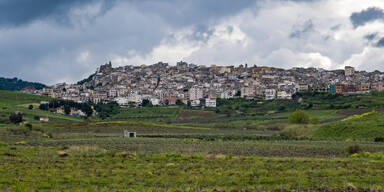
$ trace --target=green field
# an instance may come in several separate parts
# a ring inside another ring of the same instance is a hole
[[[305,96],[301,104],[293,101],[275,101],[259,103],[247,100],[236,100],[222,101],[217,110],[209,109],[193,109],[183,106],[136,108],[121,108],[118,113],[103,120],[96,116],[87,119],[57,114],[37,109],[40,101],[48,101],[50,98],[5,91],[0,91],[0,189],[6,188],[11,191],[216,191],[347,191],[382,191],[384,187],[384,114],[382,109],[383,97],[378,93],[351,97],[320,95]],[[288,123],[288,118],[295,109],[302,109],[313,119],[318,119],[317,123],[301,124]],[[22,112],[25,121],[20,124],[11,124],[8,116],[16,111]],[[137,138],[123,138],[123,130],[137,131]],[[34,116],[50,117],[50,122],[39,122]],[[31,110],[27,107],[31,104],[36,106]],[[373,110],[377,111],[365,115],[361,115]],[[342,103],[346,98],[349,103]]]

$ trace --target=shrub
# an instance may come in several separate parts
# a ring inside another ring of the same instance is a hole
[[[309,120],[309,116],[305,111],[301,110],[298,110],[294,112],[289,116],[289,122],[293,124],[308,124]]]
[[[28,123],[24,125],[30,130],[32,130],[32,124]]]
[[[40,117],[38,116],[34,116],[34,120],[40,120]]]
[[[69,105],[65,105],[64,108],[64,112],[67,116],[68,115],[71,113],[71,109]]]
[[[22,122],[23,121],[23,117],[21,113],[19,112],[17,113],[15,113],[9,116],[9,119],[12,123],[17,124]]]
[[[348,147],[346,152],[347,152],[348,155],[351,155],[362,152],[362,150],[359,145],[353,145]]]
[[[384,142],[384,137],[377,137],[373,140],[376,142]]]
[[[41,104],[39,107],[40,110],[48,110],[49,109],[49,105],[47,104]]]
[[[34,108],[33,105],[29,105],[28,109],[31,110]]]

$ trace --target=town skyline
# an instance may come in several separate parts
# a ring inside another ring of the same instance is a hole
[[[345,67],[350,67],[348,66],[340,66],[339,68],[331,69],[326,69],[319,67],[309,67],[301,66],[299,65],[288,68],[281,67],[277,67],[266,65],[260,65],[244,63],[242,64],[224,65],[208,64],[210,65],[205,64],[201,64],[189,63],[197,66],[210,67],[214,66],[231,67],[236,67],[243,66],[247,64],[249,68],[250,67],[255,67],[253,66],[261,67],[265,67],[281,69],[288,70],[295,68],[302,68],[306,69],[310,68],[321,69],[328,71],[344,70]],[[181,61],[182,62],[188,62],[189,61],[185,61],[181,60],[173,64],[167,62],[159,61],[157,63],[149,64],[130,64],[118,66],[115,66],[112,61],[109,61],[104,64],[106,64],[109,62],[111,62],[113,68],[125,67],[130,66],[135,67],[146,66],[150,66],[155,65],[159,63],[166,63],[170,66],[177,66],[177,63]],[[75,79],[72,81],[65,82],[65,81],[61,82],[57,82],[52,84],[45,84],[48,86],[53,86],[53,85],[62,83],[75,84],[80,81],[87,78],[88,77],[96,72],[97,72],[98,68],[97,66],[91,73],[85,73],[81,75],[80,75],[79,79]],[[356,71],[368,72],[372,72],[377,71],[384,72],[384,70],[375,69],[369,70],[357,70],[356,68]],[[17,78],[23,80],[28,81],[28,79],[21,79],[20,77],[12,76],[4,76],[4,78]],[[37,83],[42,83],[40,82],[34,82]],[[98,65],[101,66],[103,65]],[[34,81],[29,81],[32,82]]]
[[[240,98],[262,100],[292,100],[297,93],[304,92],[321,92],[335,94],[364,94],[373,91],[384,91],[384,72],[376,71],[372,72],[358,71],[353,67],[346,65],[344,69],[334,70],[327,70],[313,67],[307,68],[297,68],[286,69],[255,65],[251,66],[247,64],[236,66],[226,66],[212,65],[208,67],[182,61],[177,62],[176,66],[172,66],[167,63],[161,62],[151,65],[113,67],[111,61],[98,67],[96,71],[88,77],[74,84],[60,83],[38,90],[28,87],[23,89],[22,92],[40,95],[83,103],[91,102],[95,103],[116,101],[120,106],[130,107],[139,106],[146,102],[152,105],[187,105],[193,107],[216,107],[216,99],[223,99]]]

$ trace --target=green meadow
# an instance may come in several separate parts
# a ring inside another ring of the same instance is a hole
[[[94,116],[87,118],[69,116],[39,109],[39,102],[52,100],[52,98],[30,95],[14,92],[0,91],[0,188],[12,191],[256,191],[382,191],[384,187],[384,109],[384,97],[377,93],[358,96],[348,96],[305,93],[301,95],[302,101],[284,101],[220,100],[216,109],[200,109],[181,106],[135,108],[120,108],[118,112],[105,119]],[[311,121],[304,124],[293,123],[289,121],[291,114],[298,109],[303,110]],[[21,124],[12,124],[8,117],[15,112],[21,112],[24,120]],[[137,138],[123,138],[123,130],[133,131],[137,133]],[[48,117],[50,122],[40,122],[37,117]]]

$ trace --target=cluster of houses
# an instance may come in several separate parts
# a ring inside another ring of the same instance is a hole
[[[339,93],[365,93],[373,90],[384,91],[383,81],[384,73],[377,71],[372,72],[358,71],[349,66],[339,70],[327,70],[316,68],[293,68],[288,70],[270,67],[241,65],[237,66],[220,66],[214,65],[208,66],[191,64],[181,61],[174,66],[161,62],[152,65],[126,66],[113,68],[111,62],[101,66],[88,78],[76,84],[70,84],[62,83],[39,90],[34,90],[26,87],[23,92],[43,95],[51,97],[72,100],[80,102],[86,102],[90,101],[96,103],[110,101],[115,101],[122,106],[137,106],[145,99],[151,101],[152,105],[174,105],[178,103],[194,106],[216,107],[216,98],[224,99],[237,98],[272,100],[276,99],[292,99],[292,95],[298,92],[305,92],[309,91]]]

